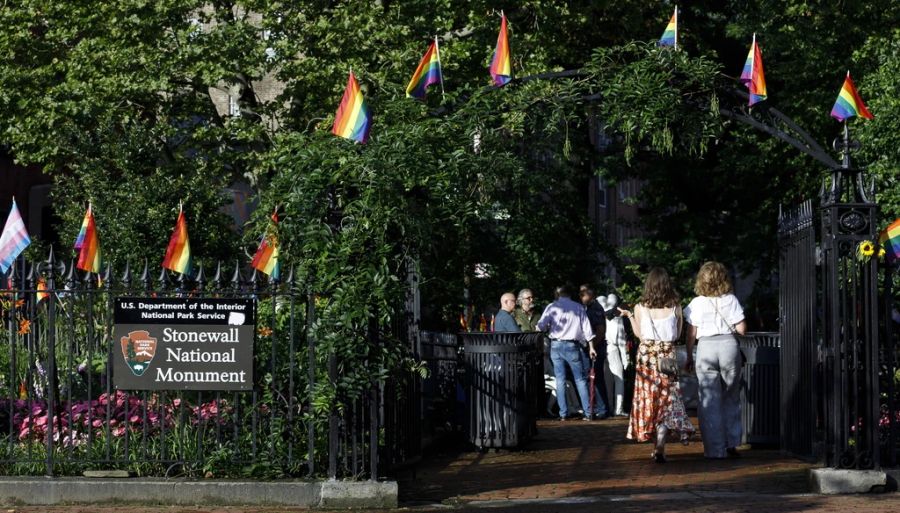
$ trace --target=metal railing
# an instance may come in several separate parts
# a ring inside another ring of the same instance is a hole
[[[817,350],[819,339],[816,311],[818,304],[816,266],[816,238],[814,220],[814,209],[811,201],[806,201],[798,207],[781,215],[779,219],[779,240],[780,250],[779,273],[780,278],[779,295],[781,354],[780,377],[781,401],[780,415],[781,423],[780,436],[783,449],[799,457],[814,458],[820,423],[817,394],[818,386],[817,377],[820,373]]]
[[[74,475],[90,469],[122,469],[153,476],[284,477],[378,478],[384,447],[378,437],[384,427],[385,402],[392,399],[374,379],[361,394],[342,385],[346,366],[334,351],[322,349],[309,328],[316,317],[316,297],[300,289],[292,275],[282,282],[270,282],[266,277],[219,264],[210,278],[201,270],[194,280],[174,279],[165,271],[153,277],[146,265],[139,274],[126,267],[118,275],[108,268],[101,277],[76,271],[73,266],[55,261],[51,251],[50,260],[31,265],[19,260],[0,285],[0,333],[6,342],[0,353],[0,475]],[[115,390],[111,374],[113,350],[112,315],[114,298],[120,296],[253,298],[257,317],[252,390],[246,392],[160,391]],[[379,326],[371,324],[366,337],[374,355],[380,342]],[[388,453],[386,458],[396,463],[397,455]]]

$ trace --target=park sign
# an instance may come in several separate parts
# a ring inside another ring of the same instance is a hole
[[[136,390],[251,390],[253,382],[253,347],[255,328],[255,305],[253,300],[226,298],[150,298],[120,297],[115,299],[112,358],[113,362],[113,384],[117,389]]]

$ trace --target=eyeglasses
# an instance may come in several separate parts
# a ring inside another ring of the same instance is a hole
[[[534,298],[533,296],[527,296],[529,297],[524,297],[520,298],[524,301],[525,300],[533,300]]]

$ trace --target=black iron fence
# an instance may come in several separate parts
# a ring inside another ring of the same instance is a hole
[[[420,357],[428,369],[428,376],[423,380],[422,401],[423,420],[426,436],[436,436],[441,434],[461,432],[464,422],[463,400],[459,377],[459,363],[461,347],[456,333],[449,333],[422,331],[420,335]]]
[[[881,298],[882,309],[879,316],[881,348],[879,355],[880,398],[878,426],[883,466],[896,467],[900,464],[900,341],[900,313],[896,299],[898,291],[894,284],[898,277],[897,267],[898,263],[885,262],[883,266]]]
[[[229,477],[315,477],[374,478],[401,460],[415,455],[419,441],[414,433],[408,437],[403,427],[419,419],[403,419],[397,398],[416,396],[416,390],[386,389],[375,381],[347,386],[349,364],[334,352],[322,348],[310,329],[316,318],[317,302],[328,300],[301,290],[291,275],[282,282],[271,282],[264,276],[220,264],[210,277],[201,270],[194,280],[174,279],[165,271],[152,274],[146,265],[138,274],[127,267],[117,274],[107,268],[103,275],[85,274],[52,259],[32,265],[19,261],[0,284],[1,335],[6,342],[0,354],[0,475],[74,475],[90,469],[122,469],[143,475]],[[113,300],[120,296],[251,298],[256,309],[257,332],[254,344],[254,384],[247,392],[139,391],[115,389],[111,370],[113,352],[112,329]],[[382,338],[379,327],[372,323],[365,338],[375,355]]]
[[[780,366],[781,378],[781,426],[780,433],[782,448],[788,452],[801,457],[814,458],[815,444],[820,427],[820,416],[817,411],[818,346],[820,342],[816,311],[819,304],[816,259],[815,212],[811,201],[806,201],[795,209],[782,213],[779,219],[779,232],[780,257],[779,270],[780,282],[779,293],[781,356]]]
[[[877,205],[870,201],[873,191],[864,187],[859,171],[843,169],[833,175],[831,185],[823,188],[820,208],[808,201],[779,218],[780,270],[780,329],[782,341],[781,376],[781,435],[783,448],[798,456],[818,459],[835,468],[866,469],[897,466],[900,453],[900,414],[897,329],[894,292],[896,264],[879,257]],[[822,232],[816,237],[816,218]]]

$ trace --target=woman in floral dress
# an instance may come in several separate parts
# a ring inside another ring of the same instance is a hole
[[[640,300],[633,312],[621,309],[622,315],[628,319],[633,331],[640,341],[637,357],[634,396],[627,437],[640,442],[655,440],[655,448],[651,457],[660,464],[665,462],[665,444],[668,437],[678,437],[685,445],[695,430],[685,410],[677,377],[660,372],[659,364],[660,358],[675,358],[674,342],[680,337],[683,321],[679,299],[665,270],[653,267],[648,274]]]

